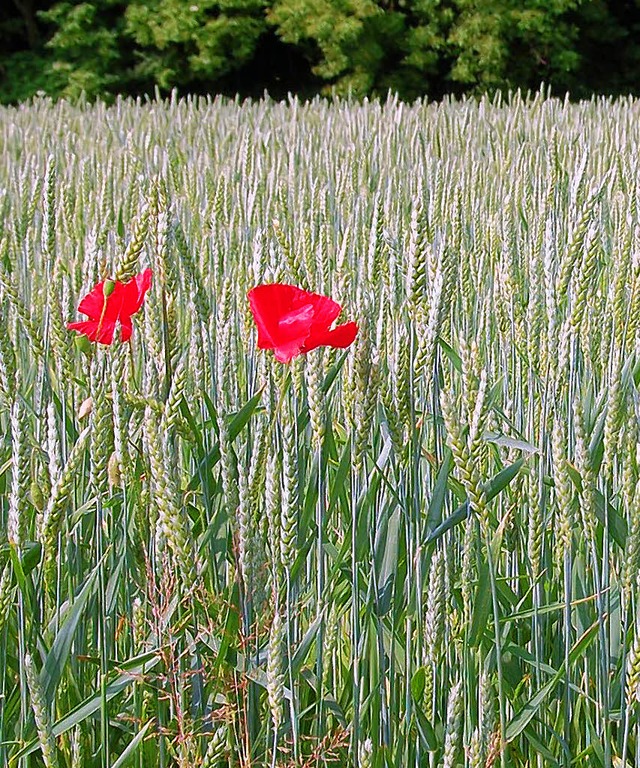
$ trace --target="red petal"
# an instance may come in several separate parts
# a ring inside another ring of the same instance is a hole
[[[99,320],[104,309],[105,303],[105,299],[103,291],[104,281],[101,281],[82,299],[77,310],[86,315],[93,320]]]
[[[108,296],[104,318],[115,324],[118,320],[121,314],[125,297],[125,284],[116,281],[112,293]]]
[[[326,331],[337,318],[341,311],[341,306],[330,298],[317,294],[308,294],[311,298],[314,308],[314,316],[311,331],[311,337],[315,332]]]
[[[115,329],[115,322],[108,319],[103,319],[102,323],[96,320],[92,320],[70,323],[67,326],[68,329],[77,331],[86,336],[91,341],[98,342],[103,344],[110,345],[113,341]]]
[[[122,306],[119,314],[121,318],[130,316],[138,312],[143,303],[146,292],[149,290],[152,280],[152,269],[147,269],[137,275],[126,283],[121,285],[123,286],[123,295]]]
[[[288,344],[281,345],[274,348],[274,353],[277,360],[283,363],[288,363],[295,357],[302,353],[302,347],[298,340],[294,340]]]
[[[278,335],[279,339],[277,347],[286,346],[293,342],[297,342],[300,347],[310,333],[314,316],[314,308],[311,304],[307,304],[290,311],[281,318],[278,323]]]
[[[248,293],[250,308],[258,329],[258,347],[262,349],[272,349],[290,340],[290,336],[285,339],[279,321],[293,309],[293,300],[301,290],[292,285],[275,283],[257,286]],[[284,335],[288,336],[286,329]]]
[[[69,330],[75,330],[86,336],[93,341],[92,335],[94,335],[98,327],[98,321],[89,320],[87,321],[74,322],[66,324]]]
[[[351,345],[355,339],[358,331],[358,325],[354,321],[337,326],[334,330],[330,330],[310,336],[305,344],[302,351],[307,352],[320,346],[330,346],[336,348],[345,348]]]
[[[132,327],[131,318],[121,318],[120,331],[120,340],[123,342],[127,342],[131,338],[132,332]]]
[[[106,299],[104,295],[104,285],[105,281],[101,281],[82,299],[77,310],[86,315],[92,320],[99,321],[101,318],[110,320],[114,322],[117,320],[122,308],[124,297],[125,285],[117,281],[114,284],[112,291]]]

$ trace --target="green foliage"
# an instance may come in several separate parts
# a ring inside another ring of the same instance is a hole
[[[276,0],[268,15],[269,20],[276,28],[278,34],[285,42],[302,46],[313,65],[313,71],[339,93],[352,93],[359,96],[371,93],[381,84],[380,79],[386,61],[403,29],[403,17],[397,12],[384,10],[377,0]]]
[[[51,69],[52,65],[51,55],[46,53],[27,51],[20,51],[12,54],[0,56],[0,75],[2,79],[2,89],[0,93],[0,101],[11,103],[17,103],[28,99],[39,92],[59,92],[63,84],[60,76],[53,73]]]
[[[374,0],[277,0],[268,16],[282,39],[289,43],[305,46],[317,74],[342,93],[349,90],[360,96],[391,88],[409,99],[428,92],[440,93],[452,89],[476,90],[535,86],[543,80],[564,85],[567,81],[565,74],[576,69],[581,60],[576,48],[576,29],[567,16],[576,6],[575,0],[560,0],[542,5],[538,1],[492,0],[409,0],[395,8]]]
[[[55,97],[108,97],[116,93],[137,94],[176,88],[185,93],[221,92],[254,95],[264,87],[278,94],[289,89],[309,94],[309,71],[315,78],[312,89],[357,96],[384,95],[389,89],[405,99],[522,88],[536,90],[543,81],[556,93],[586,96],[596,93],[638,93],[637,71],[640,64],[640,4],[621,4],[608,0],[314,0],[38,0],[13,3],[0,25],[0,103],[14,103],[43,91]]]
[[[262,0],[149,0],[131,0],[126,11],[126,34],[134,41],[137,60],[136,73],[145,82],[154,83],[165,89],[193,84],[197,82],[213,83],[222,76],[251,60],[260,37],[266,29]]]
[[[127,78],[123,50],[121,13],[125,5],[113,0],[92,0],[80,3],[64,2],[55,4],[50,10],[41,12],[40,17],[56,30],[46,45],[53,53],[54,59],[50,69],[53,81],[61,84],[59,88],[55,88],[55,94],[73,98],[80,96],[83,92],[90,98],[114,92],[126,86]]]
[[[399,79],[399,86],[412,95],[416,95],[430,91],[441,77],[443,68],[448,63],[449,55],[447,40],[447,35],[455,16],[454,9],[448,4],[444,4],[438,0],[410,0],[407,6],[407,16],[408,26],[405,39],[405,55],[402,62],[402,75]]]
[[[450,74],[452,81],[483,88],[534,87],[541,81],[556,82],[566,72],[575,70],[581,60],[575,48],[576,29],[569,23],[567,14],[577,6],[575,0],[554,0],[542,4],[537,0],[522,2],[511,0],[457,0],[459,14],[449,36],[449,43],[453,46],[455,61]]]

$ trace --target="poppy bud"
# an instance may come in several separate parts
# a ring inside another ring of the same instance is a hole
[[[106,299],[112,294],[114,290],[116,285],[115,281],[110,279],[106,279],[103,284],[103,294]]]
[[[76,346],[79,351],[87,355],[91,355],[92,348],[91,344],[89,340],[86,336],[76,336],[74,341]]]
[[[37,480],[33,480],[31,484],[30,489],[31,500],[34,506],[37,510],[41,512],[45,507],[46,501],[39,482]]]

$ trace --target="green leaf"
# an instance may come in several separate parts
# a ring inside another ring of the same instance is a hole
[[[505,731],[505,738],[507,742],[513,741],[526,727],[536,714],[543,702],[561,679],[565,673],[565,665],[545,684],[533,696],[516,714],[509,723]],[[595,621],[576,642],[569,653],[568,664],[573,664],[583,653],[597,635],[599,622]]]
[[[545,699],[555,687],[559,680],[561,673],[559,673],[541,687],[536,693],[522,708],[513,718],[508,725],[505,732],[505,738],[507,742],[511,742],[523,731],[534,716]]]
[[[256,409],[262,396],[263,389],[261,389],[237,412],[231,421],[229,427],[229,434],[230,440],[234,440],[248,422],[251,416]],[[188,489],[193,490],[197,489],[201,483],[203,474],[210,471],[220,459],[220,454],[219,443],[216,443],[213,447],[201,461],[189,484]]]
[[[347,442],[344,447],[338,468],[333,480],[331,487],[328,506],[327,513],[331,512],[341,494],[347,491],[346,481],[349,475],[351,464],[351,447],[350,442]]]
[[[591,765],[595,768],[599,768],[605,766],[606,762],[602,743],[601,742],[601,736],[595,726],[592,718],[587,708],[585,708],[585,715],[590,744],[593,749]]]
[[[410,684],[412,696],[415,702],[421,702],[426,682],[426,673],[424,667],[419,667],[413,675]]]
[[[344,713],[334,696],[324,691],[322,697],[324,707],[334,716],[341,726],[346,727],[347,723]],[[318,683],[316,675],[309,668],[303,668],[300,672],[300,676],[316,693],[318,690]]]
[[[628,533],[627,522],[621,515],[618,509],[610,503],[607,504],[609,533],[615,542],[621,549],[625,548],[626,541]],[[605,500],[601,490],[595,489],[595,511],[597,519],[604,528],[605,525]]]
[[[517,475],[525,462],[524,457],[511,464],[506,467],[485,484],[485,496],[487,501],[491,500],[501,493],[511,482]]]
[[[79,351],[88,356],[90,356],[92,352],[93,348],[91,343],[87,337],[83,335],[76,335],[74,339],[75,345]]]
[[[119,664],[119,669],[122,673],[113,678],[107,684],[105,693],[107,702],[109,701],[139,679],[141,674],[151,669],[159,662],[161,657],[160,652],[156,649]],[[85,720],[100,709],[102,698],[100,691],[86,699],[65,716],[54,724],[53,729],[54,736],[59,736]],[[11,758],[11,764],[15,765],[23,758],[31,754],[38,749],[40,745],[38,740],[34,739]]]
[[[416,703],[414,703],[414,713],[419,736],[424,749],[430,752],[435,752],[438,748],[438,740],[431,724],[424,714],[420,706]]]
[[[380,617],[389,611],[393,594],[393,587],[394,577],[397,572],[399,541],[401,530],[401,509],[397,506],[388,519],[383,525],[379,525],[376,535],[375,550],[376,559],[379,563],[377,583],[378,589],[377,612]]]
[[[8,551],[9,553],[9,558],[12,564],[12,568],[21,594],[25,602],[25,605],[28,611],[32,611],[31,594],[25,572],[24,572],[21,559],[17,550],[14,545],[9,545]]]
[[[489,616],[492,606],[492,598],[490,584],[488,563],[484,560],[480,565],[478,573],[478,578],[473,606],[471,626],[469,637],[469,643],[471,647],[478,647],[488,624]]]
[[[521,458],[512,464],[506,467],[485,484],[485,496],[487,501],[490,501],[506,488],[515,477],[523,465],[525,460]],[[466,519],[469,513],[469,507],[468,502],[464,502],[446,519],[434,530],[427,536],[426,543],[432,543],[442,536],[448,531]]]
[[[545,768],[553,768],[560,765],[560,763],[548,748],[548,747],[541,742],[531,731],[531,729],[525,729],[524,735],[532,746],[536,755],[541,755],[544,759],[544,763]]]
[[[95,591],[98,573],[104,563],[100,562],[86,580],[80,592],[69,609],[65,619],[56,636],[42,668],[40,675],[40,682],[46,698],[47,702],[51,703],[54,699],[55,689],[61,677],[68,659],[75,634],[83,612],[88,601]]]
[[[435,541],[445,534],[448,531],[460,523],[468,517],[470,508],[468,502],[464,502],[447,518],[434,530],[427,536],[426,543],[431,543]]]
[[[458,373],[462,373],[462,362],[461,358],[458,354],[445,340],[438,336],[438,342],[446,357],[447,357]]]
[[[138,747],[151,726],[154,722],[154,720],[149,720],[136,735],[125,749],[117,760],[112,764],[112,768],[124,768],[124,767],[134,755]]]
[[[323,621],[324,617],[320,614],[312,623],[308,628],[303,638],[298,645],[291,661],[291,666],[294,673],[297,673],[301,667],[305,659]]]
[[[347,349],[328,371],[321,385],[321,389],[324,394],[328,394],[337,376],[344,364],[349,353]]]
[[[500,619],[501,623],[511,622],[531,618],[536,615],[540,616],[564,610],[566,606],[564,602],[560,601],[541,606],[536,609],[529,609],[516,612]],[[570,602],[572,608],[578,605],[597,599],[597,594],[593,594]]]
[[[451,452],[447,449],[438,474],[431,497],[427,513],[426,527],[427,533],[435,530],[442,521],[442,511],[445,499],[449,476],[453,463]]]
[[[619,547],[624,549],[628,533],[626,520],[621,516],[619,510],[610,503],[607,506],[608,515],[609,531],[612,538]],[[595,489],[594,494],[595,506],[595,514],[600,524],[604,527],[606,522],[605,515],[605,503],[603,494],[599,489]],[[571,465],[567,463],[566,467],[569,476],[574,486],[579,493],[582,492],[582,479],[580,473]]]
[[[42,550],[41,544],[38,542],[28,542],[23,549],[21,560],[23,569],[25,576],[31,572],[39,563],[41,558]]]

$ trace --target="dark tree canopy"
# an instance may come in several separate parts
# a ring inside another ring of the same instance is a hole
[[[640,93],[637,75],[640,58],[640,0],[324,0],[19,0],[3,0],[0,21],[0,102],[13,103],[43,92],[53,97],[110,97],[119,93],[134,95],[176,89],[181,93],[220,93],[259,96],[266,90],[278,98],[291,91],[307,96],[317,92],[382,96],[390,89],[404,99],[519,88],[536,90],[543,81],[556,93],[582,97],[597,93]]]

